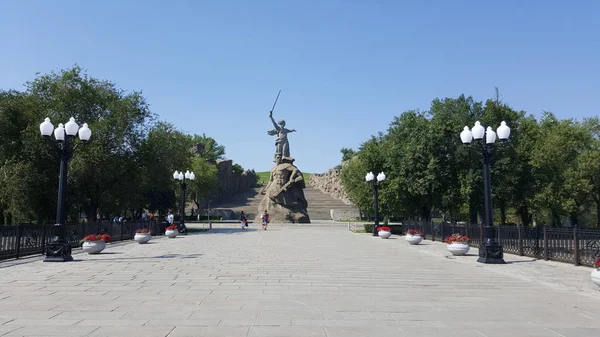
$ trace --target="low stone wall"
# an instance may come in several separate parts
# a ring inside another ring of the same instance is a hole
[[[322,174],[314,174],[311,176],[310,183],[311,186],[318,189],[323,192],[330,195],[335,198],[341,200],[345,203],[351,205],[352,203],[345,192],[343,187],[341,183],[340,176],[341,171],[338,169],[331,169],[327,172]]]
[[[227,200],[239,193],[255,187],[258,180],[258,177],[254,170],[247,170],[241,173],[235,172],[233,170],[233,164],[232,160],[221,160],[216,163],[218,171],[218,177],[216,191],[205,200],[211,200],[215,203]]]
[[[200,220],[206,219],[209,214],[212,218],[213,217],[219,217],[223,220],[229,220],[238,219],[239,215],[234,212],[233,210],[229,209],[212,209],[209,213],[205,210],[203,210],[200,214]]]
[[[344,209],[331,209],[330,211],[331,219],[336,220],[334,221],[355,220],[359,220],[360,218],[360,212],[356,209],[352,210]]]

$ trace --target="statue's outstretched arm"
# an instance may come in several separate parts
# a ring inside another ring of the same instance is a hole
[[[274,125],[275,129],[279,131],[282,128],[278,125],[277,124],[273,118],[271,114],[270,116],[269,116],[271,120],[273,125]]]

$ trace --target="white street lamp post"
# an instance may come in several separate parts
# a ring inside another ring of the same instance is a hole
[[[187,171],[185,173],[176,171],[172,174],[174,179],[180,181],[182,192],[181,197],[180,216],[181,216],[179,232],[183,234],[187,234],[187,228],[185,225],[185,215],[186,193],[186,180],[195,180],[195,175],[193,172]]]
[[[380,187],[381,182],[383,182],[386,178],[385,173],[381,172],[376,177],[371,171],[365,176],[365,180],[372,183],[374,195],[374,206],[375,216],[372,236],[378,236],[377,228],[379,225],[379,208],[378,191]]]
[[[46,244],[45,257],[44,262],[59,262],[72,261],[71,250],[71,246],[66,237],[66,198],[68,162],[73,151],[72,142],[73,138],[78,135],[80,139],[85,142],[89,140],[91,136],[91,131],[86,123],[80,128],[72,116],[69,121],[64,126],[61,122],[55,130],[49,118],[45,118],[44,122],[40,124],[40,131],[43,137],[49,138],[53,134],[59,146],[61,156],[56,219],[55,230],[55,236],[51,242]]]
[[[484,240],[479,250],[479,257],[478,262],[490,264],[504,264],[503,253],[503,248],[498,242],[496,238],[496,230],[493,225],[493,213],[491,184],[490,169],[493,158],[491,150],[492,145],[496,142],[497,137],[503,142],[507,142],[510,135],[510,129],[503,120],[495,133],[490,126],[485,130],[478,120],[470,131],[466,125],[460,135],[463,144],[470,144],[474,138],[476,140],[481,140],[485,137],[482,148],[483,154],[483,171],[484,193]]]

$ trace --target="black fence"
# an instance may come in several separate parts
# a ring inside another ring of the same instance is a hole
[[[596,258],[600,258],[600,229],[581,229],[577,227],[565,228],[556,228],[544,226],[528,227],[519,226],[495,226],[499,243],[503,246],[504,252],[524,256],[528,256],[541,259],[572,263],[578,265],[593,266]],[[479,247],[483,239],[483,225],[461,224],[446,222],[437,223],[433,222],[418,222],[404,221],[404,231],[411,229],[418,229],[424,232],[424,239],[443,241],[446,237],[456,233],[468,236],[471,240],[471,246]]]
[[[0,260],[12,259],[32,255],[43,254],[45,250],[45,245],[52,240],[55,235],[55,229],[54,225],[42,224],[17,224],[19,225],[0,226]],[[153,235],[163,235],[167,225],[166,222],[148,221],[126,222],[114,222],[104,221],[102,222],[76,224],[68,224],[66,236],[72,247],[76,247],[80,245],[80,240],[85,236],[91,234],[109,234],[113,241],[120,241],[133,239],[136,230],[142,228],[149,228]]]

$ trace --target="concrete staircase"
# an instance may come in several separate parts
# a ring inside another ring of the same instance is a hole
[[[330,212],[331,209],[356,209],[355,206],[346,204],[342,201],[334,198],[327,194],[322,192],[318,189],[308,186],[303,190],[308,203],[308,213],[311,220],[327,220],[331,219]]]
[[[330,220],[330,209],[355,209],[355,206],[349,205],[322,192],[308,185],[304,190],[308,205],[308,213],[311,220]],[[236,195],[231,200],[217,204],[213,204],[213,209],[230,209],[237,213],[244,211],[248,219],[253,219],[257,214],[259,205],[263,197],[260,193],[262,187],[258,187]]]
[[[212,209],[229,209],[233,210],[238,215],[242,210],[246,215],[247,219],[252,220],[257,215],[258,211],[258,207],[262,199],[263,195],[260,194],[261,186],[249,190],[235,195],[228,201],[227,201],[212,205]]]

